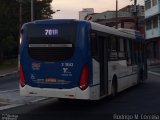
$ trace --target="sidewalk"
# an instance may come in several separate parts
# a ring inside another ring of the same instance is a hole
[[[18,68],[16,67],[14,68],[7,69],[3,70],[0,70],[0,77],[3,77],[7,75],[13,74],[18,72]]]
[[[160,75],[160,65],[156,65],[158,66],[148,66],[148,71],[153,71],[151,72],[159,73]]]
[[[153,65],[149,66],[148,64],[148,69],[150,70],[151,69],[160,68],[160,65]]]

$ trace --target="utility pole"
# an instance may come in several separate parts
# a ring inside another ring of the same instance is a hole
[[[19,39],[21,36],[21,32],[22,20],[22,0],[19,0]]]
[[[137,11],[136,7],[137,3],[137,0],[134,0],[135,11],[136,10]]]
[[[118,27],[118,0],[116,0],[116,30]]]
[[[135,30],[138,30],[138,17],[137,4],[137,0],[134,0],[134,9],[133,13],[135,18]]]
[[[34,19],[34,9],[33,0],[31,0],[31,21],[35,20]]]
[[[21,28],[22,22],[22,2],[23,1],[19,0],[19,24]]]

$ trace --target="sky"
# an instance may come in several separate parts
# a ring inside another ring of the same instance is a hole
[[[59,10],[61,11],[59,11],[54,14],[53,15],[53,19],[79,19],[79,11],[82,11],[83,8],[94,8],[94,12],[97,13],[103,12],[109,10],[114,10],[116,9],[115,5],[116,7],[116,0],[53,0],[52,4],[52,8],[54,11]],[[132,5],[134,0],[133,1],[129,0],[118,0],[118,9],[119,9],[128,5]],[[144,0],[137,0],[140,5],[144,4]]]

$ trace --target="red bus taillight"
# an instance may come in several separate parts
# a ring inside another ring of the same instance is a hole
[[[81,90],[85,90],[88,86],[89,79],[88,81],[89,77],[89,72],[88,65],[85,64],[83,67],[80,78],[79,87]]]
[[[24,79],[24,74],[23,69],[21,64],[20,66],[20,83],[21,87],[24,87],[26,84],[25,77]]]

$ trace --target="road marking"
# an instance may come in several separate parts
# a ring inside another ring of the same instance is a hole
[[[40,99],[33,100],[26,103],[20,104],[13,104],[5,102],[5,104],[10,104],[8,105],[7,105],[0,107],[0,111],[3,110],[5,110],[13,108],[22,106],[26,104],[31,104],[41,101],[48,99],[49,98],[38,98]],[[3,103],[4,103],[4,102],[3,101]]]
[[[0,104],[10,104],[8,102],[4,102],[0,101]]]
[[[0,94],[11,92],[15,92],[20,90],[18,89],[14,89],[10,90],[0,91]]]
[[[17,70],[10,73],[7,73],[0,75],[0,78],[3,77],[17,73],[19,72]]]
[[[35,100],[34,100],[29,103],[34,103],[48,99],[49,98],[40,98]]]
[[[152,72],[153,71],[148,71],[148,73],[158,76],[160,76],[160,73]]]
[[[12,105],[8,105],[0,107],[0,110],[4,110],[17,107],[24,105],[22,104],[10,104]]]

